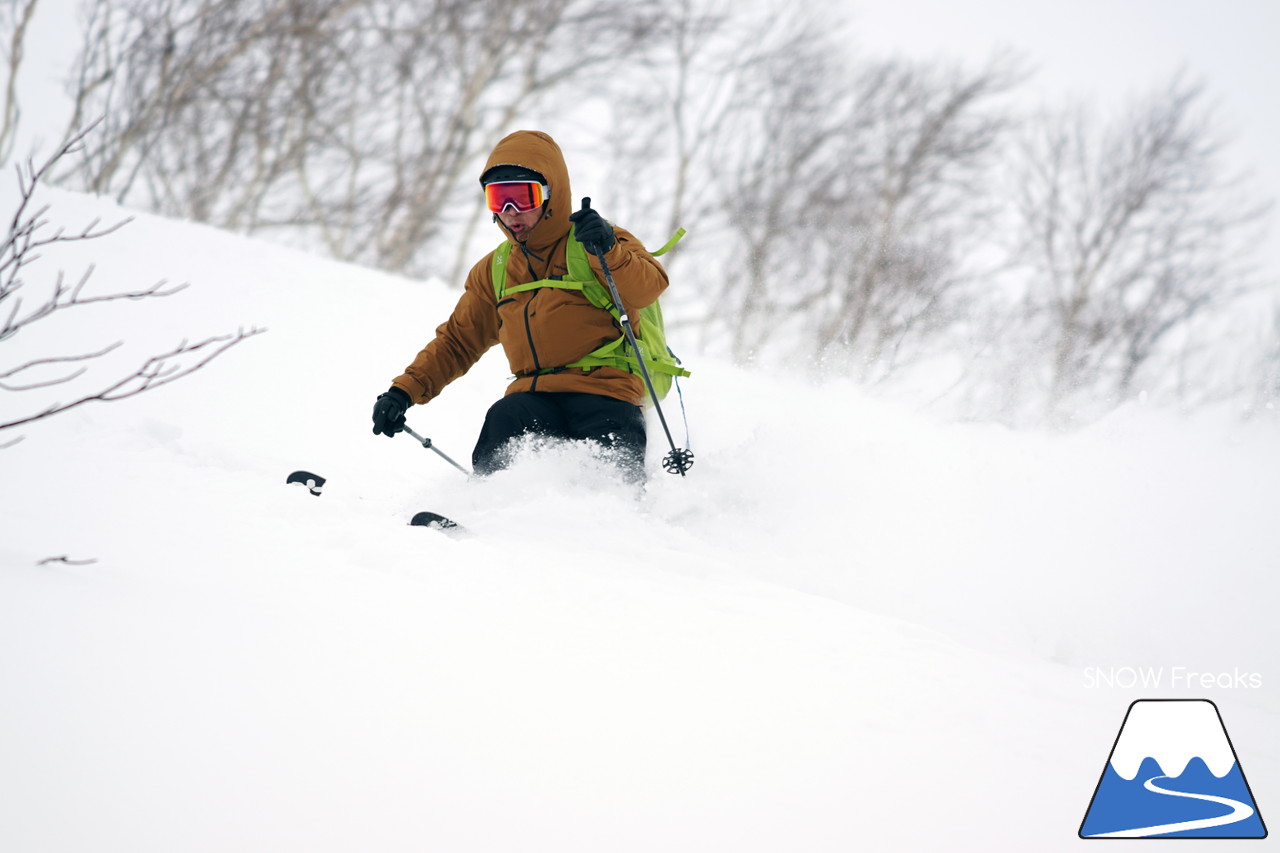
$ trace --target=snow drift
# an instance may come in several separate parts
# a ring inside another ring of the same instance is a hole
[[[1131,691],[1085,688],[1084,666],[1171,665],[1262,673],[1260,689],[1216,692],[1263,813],[1279,798],[1277,651],[1268,626],[1277,585],[1280,449],[1271,426],[1131,409],[1071,436],[936,422],[839,380],[815,382],[684,354],[695,374],[684,386],[697,464],[685,480],[661,474],[655,429],[650,489],[638,500],[581,447],[531,448],[513,470],[473,483],[410,440],[370,435],[371,403],[431,335],[457,298],[444,284],[401,280],[191,225],[143,216],[115,236],[48,252],[41,274],[97,263],[93,287],[128,289],[164,278],[192,285],[170,299],[68,315],[0,350],[7,363],[125,337],[120,363],[179,341],[247,326],[268,327],[185,381],[131,401],[86,407],[32,427],[0,459],[0,846],[7,850],[770,851],[1069,849]],[[484,411],[505,385],[506,368],[496,352],[409,421],[454,458],[466,459]],[[72,223],[122,215],[100,199],[49,191],[55,217]],[[456,538],[405,524],[421,508],[462,520],[470,535]],[[322,499],[283,482],[298,467],[330,478]],[[32,405],[8,392],[5,409]]]

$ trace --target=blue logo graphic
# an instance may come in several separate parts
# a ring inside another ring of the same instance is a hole
[[[1137,700],[1130,706],[1078,834],[1082,838],[1265,838],[1268,834],[1215,703],[1207,700]]]

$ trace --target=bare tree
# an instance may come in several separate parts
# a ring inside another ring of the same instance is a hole
[[[26,34],[39,0],[8,0],[7,7],[0,11],[0,31],[11,27],[11,34],[7,43],[0,43],[0,58],[7,76],[0,99],[0,163],[6,162],[12,153],[20,116],[20,107],[17,89],[18,74],[24,58]]]
[[[738,83],[730,109],[730,131],[708,158],[707,169],[723,186],[717,196],[719,216],[729,223],[732,236],[730,259],[726,263],[721,295],[709,317],[713,327],[728,328],[733,356],[749,360],[781,327],[778,310],[790,297],[789,285],[807,269],[807,239],[813,225],[812,206],[827,174],[838,130],[831,108],[840,96],[834,82],[842,70],[811,21],[795,21],[793,30],[776,32],[772,49],[759,54]]]
[[[293,169],[308,131],[307,118],[313,104],[309,89],[317,69],[334,60],[323,37],[326,26],[354,3],[334,0],[299,3],[288,0],[127,0],[93,0],[77,69],[72,127],[81,125],[89,115],[103,115],[102,142],[88,149],[77,170],[78,184],[88,190],[144,203],[158,212],[229,226],[255,221],[265,186]]]
[[[1025,306],[1038,342],[1050,415],[1065,417],[1078,394],[1115,404],[1132,396],[1144,370],[1154,382],[1162,364],[1171,373],[1175,339],[1191,330],[1193,322],[1256,287],[1247,240],[1264,208],[1242,200],[1239,182],[1224,174],[1219,140],[1201,88],[1177,78],[1103,128],[1083,109],[1041,119],[1022,147],[1021,167],[1016,170],[1018,258],[1030,275]]]
[[[831,175],[817,201],[818,227],[815,255],[824,259],[798,304],[810,317],[816,351],[825,359],[841,359],[863,380],[883,378],[925,352],[946,325],[964,316],[965,285],[974,277],[972,255],[990,234],[989,222],[994,206],[989,187],[995,153],[1011,122],[994,102],[1023,79],[1017,61],[1000,55],[975,73],[939,63],[906,63],[896,59],[859,67]]]
[[[103,238],[125,226],[128,220],[104,227],[93,221],[78,231],[49,230],[48,207],[31,209],[38,185],[61,158],[75,152],[84,138],[80,133],[65,145],[38,170],[33,163],[18,169],[20,201],[0,249],[0,344],[8,343],[23,332],[55,314],[95,304],[168,297],[182,290],[186,285],[168,286],[163,281],[143,290],[91,295],[86,290],[92,267],[74,284],[69,284],[60,271],[52,283],[42,287],[28,279],[28,269],[43,251],[59,244]],[[241,331],[192,343],[184,341],[168,351],[150,356],[135,370],[113,377],[88,390],[78,388],[70,399],[41,404],[23,414],[15,397],[15,408],[0,417],[0,432],[33,423],[93,401],[113,401],[128,398],[188,376],[236,344],[265,330]],[[12,366],[0,366],[0,393],[13,394],[65,386],[84,375],[90,366],[122,346],[122,341],[88,351],[25,359]],[[14,440],[0,446],[12,446]]]
[[[520,113],[528,114],[572,78],[608,80],[610,75],[580,76],[624,61],[655,29],[657,15],[649,6],[616,0],[310,0],[96,0],[77,76],[79,114],[107,114],[106,139],[80,164],[76,184],[163,212],[247,232],[281,232],[323,247],[334,256],[399,271],[424,269],[423,262],[467,173]]]
[[[728,319],[735,355],[741,358],[786,329],[802,356],[837,364],[862,379],[880,378],[922,351],[950,317],[947,298],[964,280],[960,264],[991,201],[982,183],[1007,122],[991,102],[1014,86],[1021,76],[1013,60],[999,57],[978,73],[898,59],[871,63],[839,62],[821,34],[808,33],[795,48],[778,55],[778,66],[764,65],[774,83],[751,93],[750,123],[733,155],[716,155],[734,189],[728,215],[739,237],[737,270],[718,301],[713,320]]]
[[[748,100],[735,94],[749,85],[756,67],[771,53],[796,47],[795,39],[776,44],[772,34],[796,25],[789,14],[762,15],[748,5],[727,0],[675,0],[668,5],[661,31],[638,61],[638,84],[611,117],[612,176],[630,190],[619,199],[619,218],[665,235],[691,223],[705,224],[716,212],[710,189],[715,177],[711,168],[714,150],[723,150],[726,136],[733,132],[734,111],[751,108]]]

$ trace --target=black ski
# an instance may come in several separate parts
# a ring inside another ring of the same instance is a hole
[[[463,528],[450,518],[433,512],[424,511],[415,514],[409,523],[412,526],[424,526],[451,533],[461,532]],[[327,479],[315,473],[303,470],[298,470],[289,474],[286,480],[286,484],[295,484],[303,486],[314,496],[320,496]]]
[[[325,478],[310,472],[302,470],[291,472],[286,480],[287,484],[299,484],[305,486],[313,496],[320,496],[323,487],[326,481]]]
[[[410,522],[410,526],[422,526],[453,533],[459,532],[463,529],[453,520],[434,512],[422,511],[414,515]]]

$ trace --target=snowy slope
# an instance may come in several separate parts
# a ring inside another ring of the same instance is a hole
[[[1077,830],[1129,702],[1146,695],[1188,696],[1186,684],[1140,690],[1090,685],[1086,668],[1138,666],[1261,673],[1261,687],[1192,689],[1219,704],[1264,819],[1280,800],[1280,662],[1268,617],[1277,588],[1280,450],[1272,427],[1130,410],[1078,435],[1054,436],[932,422],[838,380],[817,385],[695,357],[686,393],[698,462],[686,481],[659,473],[638,503],[579,448],[531,450],[515,469],[474,484],[410,440],[369,434],[371,401],[430,336],[457,296],[442,284],[400,280],[202,228],[143,216],[114,237],[48,252],[39,270],[77,273],[92,259],[102,291],[189,279],[191,288],[169,299],[89,312],[5,345],[2,365],[128,335],[125,359],[245,325],[269,328],[186,380],[142,398],[83,408],[25,431],[26,440],[0,454],[0,849],[20,851],[637,851],[1074,850]],[[409,421],[454,458],[466,459],[485,409],[505,386],[506,364],[492,356]],[[119,213],[93,198],[51,191],[55,219],[74,225]],[[460,518],[472,535],[455,538],[404,524],[420,508]],[[283,482],[291,469],[311,468],[331,478],[320,500]],[[60,555],[89,565],[39,564]]]

